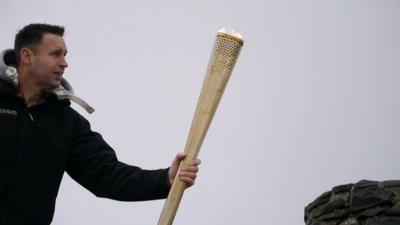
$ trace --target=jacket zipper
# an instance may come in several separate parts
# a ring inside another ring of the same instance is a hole
[[[11,181],[11,185],[9,187],[8,194],[5,201],[6,203],[4,207],[4,209],[2,219],[3,224],[7,224],[8,217],[7,216],[8,210],[8,206],[10,202],[10,195],[12,191],[13,190],[18,176],[19,176],[20,170],[19,165],[21,160],[22,154],[25,138],[27,124],[28,116],[29,115],[33,122],[33,118],[30,112],[26,109],[22,111],[22,115],[23,125],[21,131],[21,136],[19,144],[17,148],[18,150],[15,171]]]
[[[28,114],[32,122],[34,121],[34,119],[31,113],[32,112],[28,112]]]

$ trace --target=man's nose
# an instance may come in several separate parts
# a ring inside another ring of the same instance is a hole
[[[64,68],[68,67],[68,64],[65,58],[66,57],[63,57],[60,62],[60,65]]]

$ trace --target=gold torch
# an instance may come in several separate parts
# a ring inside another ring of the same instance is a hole
[[[184,152],[187,154],[186,158],[181,162],[179,171],[181,167],[186,167],[192,161],[196,159],[206,134],[217,108],[234,67],[240,52],[243,42],[242,36],[232,30],[222,28],[217,34],[214,46],[211,55],[201,92],[193,119],[190,131],[187,140]],[[176,176],[165,204],[159,220],[158,225],[170,225],[172,224],[185,189],[186,189],[186,185]]]

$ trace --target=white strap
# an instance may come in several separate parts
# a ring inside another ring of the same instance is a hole
[[[58,98],[61,99],[68,99],[74,102],[82,107],[90,114],[94,112],[95,111],[93,107],[92,107],[86,102],[80,98],[76,96],[72,95],[58,95]]]
[[[9,66],[7,66],[7,68],[5,72],[6,76],[11,80],[12,80],[13,84],[16,86],[18,86],[18,73],[16,68]]]

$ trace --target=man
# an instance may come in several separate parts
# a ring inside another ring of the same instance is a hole
[[[19,31],[16,36],[14,49],[3,52],[0,58],[0,224],[6,225],[44,225],[52,222],[56,198],[64,170],[76,181],[97,196],[123,201],[139,201],[165,198],[177,173],[179,164],[186,156],[178,153],[169,169],[145,170],[119,162],[112,148],[102,139],[101,135],[91,130],[89,122],[70,107],[70,100],[75,101],[90,112],[94,110],[86,103],[74,95],[71,87],[62,76],[68,65],[66,60],[67,50],[63,37],[64,27],[43,24],[30,24]],[[193,185],[198,171],[199,160],[195,160],[188,166],[180,170],[178,176],[188,187]]]

